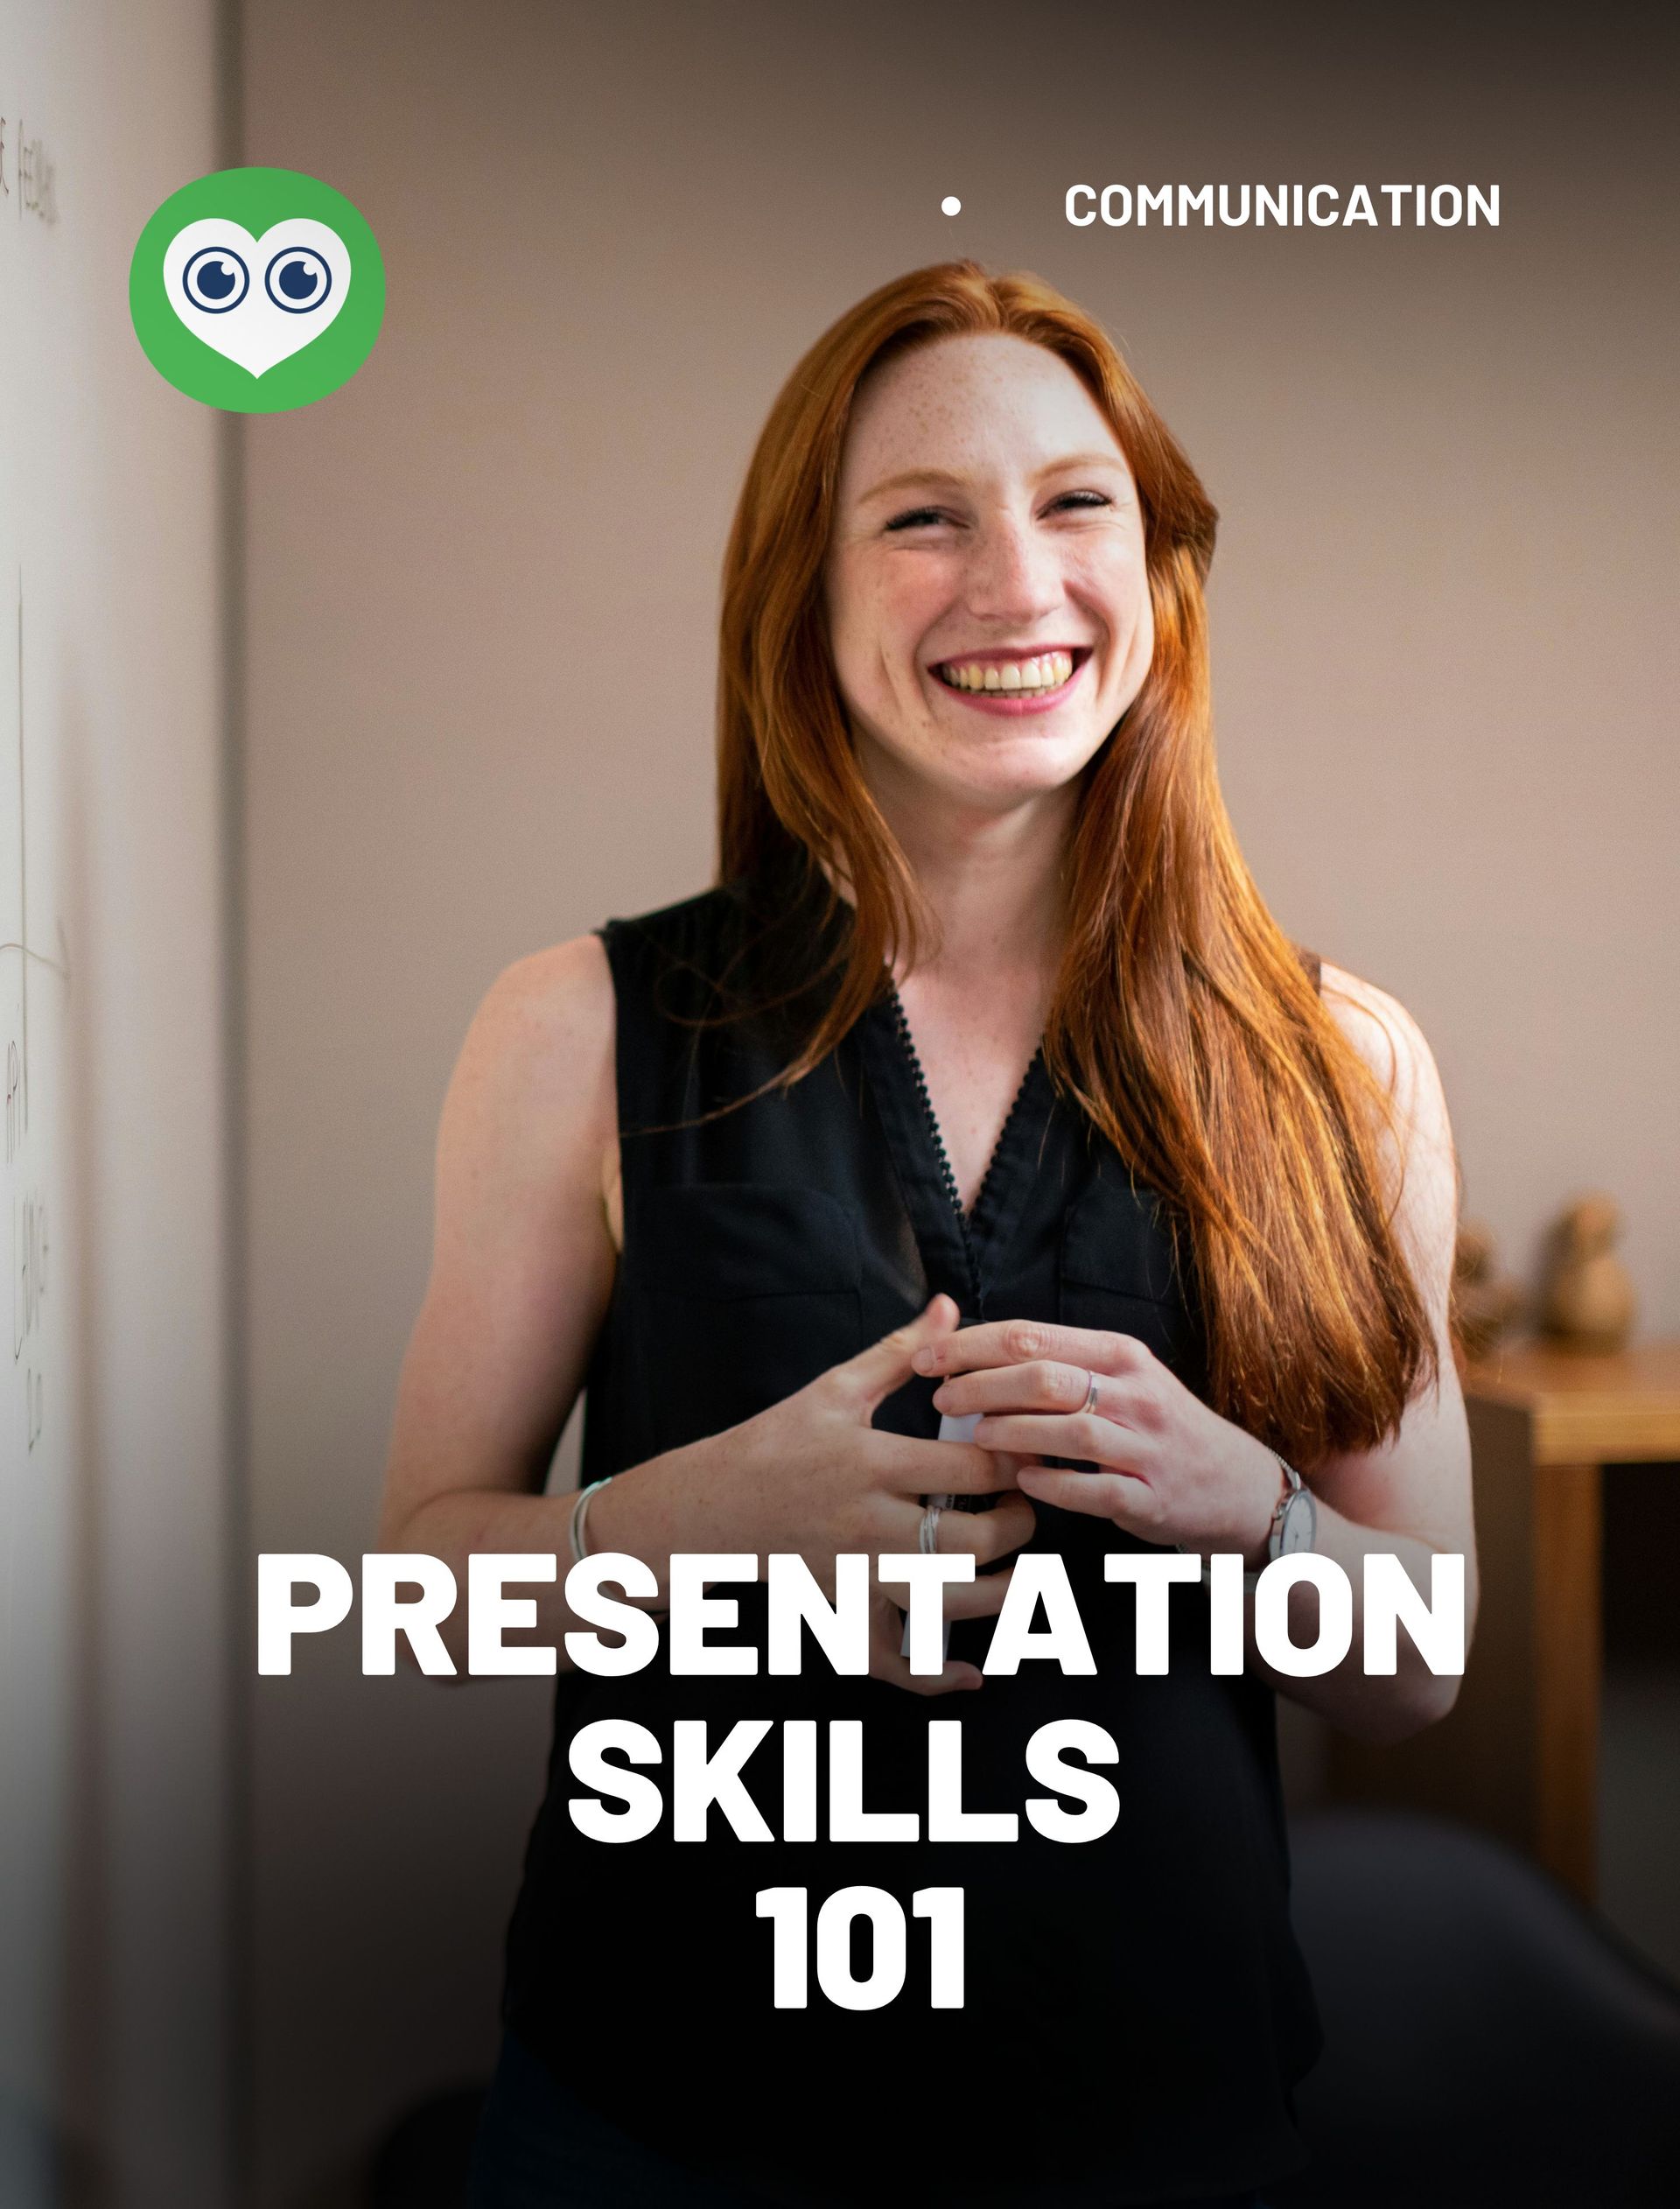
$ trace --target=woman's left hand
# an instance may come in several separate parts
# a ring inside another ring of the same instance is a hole
[[[1206,1552],[1240,1551],[1250,1566],[1264,1565],[1273,1514],[1284,1486],[1278,1460],[1267,1447],[1202,1404],[1138,1339],[1124,1334],[1013,1320],[963,1329],[916,1352],[916,1371],[942,1378],[933,1401],[942,1414],[983,1414],[972,1439],[982,1447],[1031,1458],[1061,1457],[1094,1462],[1095,1473],[1023,1462],[1018,1476],[1020,1490],[1036,1501],[1105,1518],[1146,1542]]]

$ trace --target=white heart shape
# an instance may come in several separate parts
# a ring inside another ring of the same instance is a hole
[[[349,252],[336,232],[312,219],[293,218],[276,224],[256,240],[239,224],[219,218],[206,218],[186,226],[171,242],[164,256],[164,281],[172,308],[192,333],[257,378],[319,337],[337,317],[345,302],[353,274]]]

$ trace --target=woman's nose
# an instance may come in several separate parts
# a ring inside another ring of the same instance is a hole
[[[968,608],[976,618],[1005,625],[1024,625],[1054,610],[1062,599],[1062,578],[1055,546],[1046,543],[1028,523],[1011,517],[993,519],[979,533],[973,550],[967,582]]]

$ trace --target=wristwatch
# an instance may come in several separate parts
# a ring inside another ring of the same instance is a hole
[[[1284,1555],[1311,1551],[1316,1537],[1316,1501],[1295,1469],[1274,1452],[1284,1479],[1284,1486],[1272,1517],[1268,1542],[1268,1559],[1272,1561]]]

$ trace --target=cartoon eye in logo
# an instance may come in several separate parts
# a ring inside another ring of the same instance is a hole
[[[304,313],[316,309],[325,302],[332,287],[332,271],[322,255],[310,247],[296,247],[279,253],[270,263],[264,275],[265,289],[271,302],[289,313]]]
[[[229,249],[212,245],[193,254],[181,275],[182,286],[190,305],[206,313],[224,313],[241,305],[249,288],[249,274],[242,257]]]

